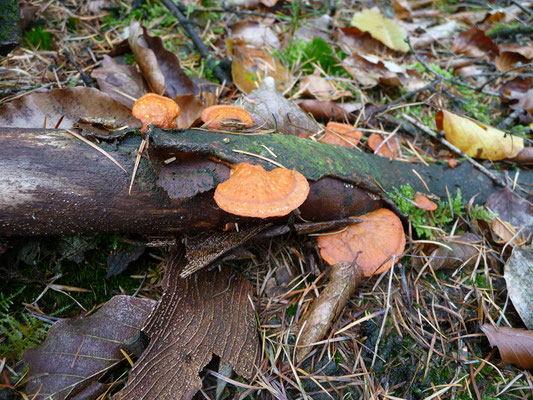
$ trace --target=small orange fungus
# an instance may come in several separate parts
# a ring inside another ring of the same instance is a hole
[[[401,221],[392,211],[382,208],[359,217],[363,222],[350,226],[344,231],[333,234],[319,236],[318,243],[321,255],[325,261],[332,265],[342,262],[350,263],[354,261],[354,257],[358,254],[356,264],[361,267],[364,276],[370,276],[381,273],[391,268],[393,260],[391,256],[400,256],[404,249],[406,240]]]
[[[180,108],[174,100],[154,93],[147,93],[137,100],[132,109],[132,115],[141,121],[143,125],[141,131],[143,134],[147,129],[149,124],[153,124],[159,128],[168,129],[173,129],[177,128],[177,123],[176,119],[180,113]]]
[[[356,147],[362,137],[362,132],[356,129],[350,125],[331,121],[326,125],[325,134],[319,141],[324,143],[341,146],[345,147],[352,148]]]
[[[205,108],[202,112],[201,119],[209,129],[221,129],[225,127],[225,123],[230,124],[233,122],[238,122],[244,127],[248,128],[252,125],[253,121],[252,117],[244,108],[230,105],[216,105]]]
[[[229,179],[217,186],[214,197],[215,201],[222,210],[240,216],[264,218],[287,215],[302,204],[305,200],[309,192],[309,185],[306,178],[297,171],[280,168],[269,171],[264,170],[262,166],[245,163],[240,163],[234,168]]]
[[[416,193],[414,197],[414,201],[417,208],[425,210],[432,211],[436,210],[438,208],[437,204],[429,199],[428,197],[421,193]]]
[[[399,148],[398,143],[395,138],[392,138],[382,145],[384,140],[380,134],[374,133],[368,139],[367,145],[374,151],[379,148],[377,154],[381,156],[389,158],[393,158],[397,156],[399,152]]]

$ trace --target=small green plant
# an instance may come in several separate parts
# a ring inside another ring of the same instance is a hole
[[[46,51],[52,50],[52,46],[53,36],[46,29],[41,26],[37,26],[26,33],[26,40],[34,47],[39,50],[48,50]]]
[[[0,356],[5,357],[9,356],[15,360],[19,360],[26,349],[37,346],[46,336],[47,327],[43,322],[28,314],[20,314],[16,317],[10,313],[10,309],[13,304],[14,299],[25,289],[23,288],[6,298],[1,292],[0,295],[0,336],[4,337],[4,341],[0,341]]]

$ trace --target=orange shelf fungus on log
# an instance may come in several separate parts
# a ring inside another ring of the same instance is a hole
[[[429,211],[434,211],[438,208],[437,204],[430,200],[428,197],[421,193],[416,193],[414,197],[414,201],[415,205],[417,208]]]
[[[385,157],[392,159],[398,155],[399,151],[399,146],[397,141],[394,137],[389,139],[385,144],[384,140],[380,134],[374,133],[368,139],[367,145],[375,152],[378,148],[379,149],[376,154]]]
[[[364,222],[347,227],[345,231],[329,235],[323,235],[318,238],[318,244],[321,255],[331,266],[342,262],[349,263],[353,262],[355,256],[359,253],[356,263],[362,269],[364,276],[370,276],[381,273],[391,268],[393,263],[392,256],[400,256],[404,249],[406,241],[401,220],[391,211],[383,208],[359,217]]]
[[[252,116],[243,108],[241,107],[229,105],[216,105],[205,108],[202,112],[201,119],[209,129],[221,129],[225,127],[225,124],[237,123],[241,124],[242,127],[247,128],[251,126],[253,122]]]
[[[309,192],[309,185],[306,178],[297,171],[280,168],[269,171],[264,170],[262,166],[245,163],[236,164],[229,179],[217,186],[214,197],[217,204],[222,210],[240,216],[266,218],[286,215],[301,205],[305,200]]]
[[[180,113],[180,108],[174,100],[154,93],[147,93],[137,100],[132,109],[132,115],[141,121],[143,125],[141,131],[143,134],[147,129],[149,124],[153,124],[159,128],[166,129],[177,129],[177,123],[176,119]]]
[[[330,121],[326,126],[325,131],[325,135],[318,140],[321,142],[333,145],[344,146],[342,147],[352,148],[356,147],[362,137],[362,132],[356,129],[351,125]]]

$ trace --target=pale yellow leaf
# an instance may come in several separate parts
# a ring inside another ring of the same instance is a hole
[[[524,143],[523,138],[505,133],[505,132],[479,122],[458,115],[445,110],[436,112],[436,124],[438,129],[445,131],[447,140],[470,156],[476,158],[494,160],[500,160],[515,157],[524,147]]]
[[[409,51],[409,47],[405,41],[407,37],[407,30],[398,23],[400,22],[383,17],[379,10],[376,8],[372,8],[372,9],[359,12],[353,15],[351,22],[351,25],[364,32],[368,32],[372,37],[381,42],[390,48],[404,53]]]

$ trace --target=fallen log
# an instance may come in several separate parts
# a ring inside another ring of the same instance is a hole
[[[403,184],[410,184],[416,191],[427,192],[446,198],[446,186],[452,195],[460,187],[466,200],[476,195],[476,203],[482,203],[496,188],[495,183],[465,162],[453,170],[441,165],[422,166],[395,162],[359,151],[335,147],[292,136],[273,134],[247,136],[188,130],[171,132],[154,129],[150,134],[151,141],[148,154],[141,162],[131,195],[127,191],[141,137],[128,133],[112,143],[103,142],[98,145],[126,169],[127,174],[100,153],[64,130],[0,128],[0,236],[68,235],[102,232],[131,232],[145,234],[166,234],[197,231],[220,227],[228,222],[253,221],[252,219],[239,218],[219,210],[213,199],[213,188],[229,177],[229,167],[223,163],[212,161],[213,157],[229,163],[246,162],[261,164],[268,169],[275,168],[269,158],[291,169],[297,169],[311,181],[310,197],[300,208],[305,219],[324,220],[362,214],[381,207],[387,200],[387,192]],[[523,170],[517,183],[529,185],[533,182],[533,173]]]

